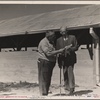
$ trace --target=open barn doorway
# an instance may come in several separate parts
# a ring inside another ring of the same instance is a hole
[[[2,49],[6,49],[4,50],[8,49],[12,49],[12,51],[21,51],[24,47],[24,51],[27,51],[27,48],[33,47],[37,47],[41,39],[44,38],[45,34],[46,33],[40,33],[36,34],[30,34],[24,35],[26,34],[22,35],[17,35],[2,37],[0,37],[0,47],[2,52]]]

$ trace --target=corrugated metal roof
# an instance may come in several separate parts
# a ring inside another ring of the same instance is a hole
[[[100,5],[92,5],[90,6],[86,6],[78,8],[69,9],[57,11],[45,13],[35,15],[31,15],[17,18],[13,19],[0,21],[0,36],[4,36],[13,35],[25,34],[26,31],[31,32],[29,31],[33,31],[30,33],[42,32],[40,31],[54,29],[58,29],[62,26],[65,25],[70,29],[78,28],[89,27],[92,25],[99,25],[100,23]]]

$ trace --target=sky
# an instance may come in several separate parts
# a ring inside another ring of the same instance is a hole
[[[36,14],[49,12],[54,11],[62,10],[72,8],[84,6],[85,5],[74,5],[64,4],[66,5],[62,4],[52,4],[54,5],[50,4],[0,4],[0,20],[12,19],[13,18],[24,16],[28,15],[32,15]]]

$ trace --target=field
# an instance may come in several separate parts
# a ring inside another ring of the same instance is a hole
[[[38,72],[37,61],[38,55],[37,57],[37,52],[33,51],[29,50],[31,51],[10,52],[0,52],[0,91],[1,95],[5,96],[6,95],[14,95],[19,96],[17,95],[32,96],[35,98],[35,97],[39,96],[38,83]],[[93,61],[91,60],[87,49],[81,49],[76,52],[77,54],[77,64],[75,64],[75,69],[74,69],[76,84],[76,91],[78,91],[77,93],[80,95],[92,92],[93,84]],[[54,69],[52,79],[52,83],[50,88],[54,95],[55,94],[59,94],[59,89],[60,89],[59,85],[60,81],[59,74],[60,71],[57,65],[57,63]],[[63,75],[62,78],[62,93],[64,93],[63,84]],[[48,94],[51,95],[53,94]]]

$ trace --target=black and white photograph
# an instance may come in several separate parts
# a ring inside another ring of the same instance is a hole
[[[32,3],[25,0],[25,2],[18,3],[17,1],[13,3],[9,2],[5,3],[6,2],[0,2],[0,99],[100,99],[100,4],[89,2],[91,3],[83,3],[83,4],[79,1],[73,3],[66,2],[58,2],[60,1],[50,2],[51,1],[45,2],[40,1],[36,3],[32,2]]]

